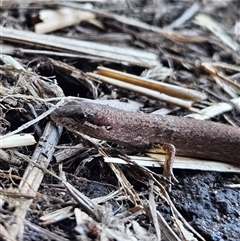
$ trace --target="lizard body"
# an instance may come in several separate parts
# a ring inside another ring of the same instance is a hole
[[[62,125],[68,129],[77,131],[102,140],[109,141],[130,146],[146,148],[154,144],[169,143],[175,146],[177,155],[215,160],[230,163],[240,164],[240,128],[218,123],[168,115],[164,116],[160,115],[153,115],[137,112],[130,112],[107,106],[83,101],[70,101],[63,106],[56,110],[51,115],[52,119],[57,123]]]

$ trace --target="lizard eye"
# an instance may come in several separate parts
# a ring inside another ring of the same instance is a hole
[[[85,121],[87,119],[84,113],[75,113],[75,115],[71,117],[77,122],[82,122],[84,120]]]
[[[86,121],[91,122],[93,122],[94,119],[94,115],[92,114],[90,114],[86,112],[84,114],[83,112],[84,118],[85,116]]]

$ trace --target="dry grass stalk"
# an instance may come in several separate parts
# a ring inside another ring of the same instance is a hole
[[[35,32],[38,33],[42,34],[52,32],[56,30],[70,26],[76,24],[78,24],[83,21],[90,21],[95,19],[95,14],[84,11],[72,9],[70,8],[63,7],[56,10],[44,9],[39,12],[39,17],[42,21],[43,22],[38,23],[34,26]],[[98,23],[100,25],[101,25],[99,21]]]
[[[153,184],[154,186],[153,180],[149,180],[149,188],[150,186],[149,191],[149,207],[151,215],[151,216],[153,223],[154,226],[156,231],[157,241],[161,241],[162,237],[161,236],[161,230],[160,228],[158,219],[157,214],[157,210],[156,208],[157,206],[155,202],[155,198],[153,192]]]
[[[175,157],[173,168],[175,169],[194,170],[211,171],[235,173],[240,173],[240,167],[235,166],[230,164],[216,162],[208,160],[204,160],[191,158],[176,156]],[[129,156],[130,159],[137,164],[141,166],[152,167],[156,167],[163,166],[165,158],[165,154],[160,154],[146,153],[150,157],[147,157]],[[108,157],[104,157],[105,162],[109,163],[128,164],[127,162],[122,159],[118,158]]]
[[[202,65],[203,69],[212,76],[215,80],[219,79],[224,83],[225,91],[227,88],[231,88],[233,89],[232,91],[234,96],[231,96],[236,98],[238,96],[234,93],[237,91],[237,93],[240,93],[240,84],[236,83],[237,82],[232,80],[227,76],[225,75],[221,72],[216,69],[215,68],[211,63],[207,63],[203,62]]]
[[[127,83],[116,79],[107,77],[100,75],[92,73],[87,73],[88,76],[98,81],[99,81],[116,86],[142,95],[147,96],[151,98],[156,99],[161,101],[188,109],[190,108],[193,102],[191,101],[185,100],[178,98],[177,98],[164,94],[158,92],[153,90],[132,84]]]
[[[96,99],[98,95],[97,88],[94,83],[94,82],[89,79],[85,73],[80,70],[73,67],[63,62],[51,59],[49,59],[50,64],[54,66],[57,69],[64,72],[70,76],[76,79],[76,81],[81,83],[85,86],[91,91],[94,98],[95,99]]]
[[[122,72],[108,68],[100,66],[98,66],[97,71],[98,74],[104,76],[123,81],[124,82],[132,84],[138,86],[144,87],[153,90],[161,92],[159,93],[164,93],[171,96],[179,98],[184,99],[195,101],[206,99],[207,97],[206,95],[200,92],[182,87],[161,82],[141,77],[135,75]]]
[[[64,234],[60,235],[59,233],[57,234],[48,230],[45,228],[41,227],[26,220],[24,220],[25,225],[30,228],[34,230],[40,234],[41,236],[42,237],[48,239],[62,241],[69,241],[69,239],[63,237]]]
[[[198,113],[194,113],[186,115],[185,117],[196,118],[194,119],[205,120],[209,120],[209,119],[229,111],[233,110],[233,106],[231,104],[224,102],[218,102],[220,103],[213,104],[210,106],[205,108],[198,111]]]
[[[212,32],[228,46],[234,50],[234,51],[238,51],[239,50],[239,46],[238,43],[233,40],[226,32],[219,23],[217,23],[214,19],[209,16],[205,14],[198,14],[195,18],[195,23],[205,27],[209,29]]]
[[[41,165],[42,167],[47,168],[48,165],[52,157],[54,151],[54,147],[57,143],[60,135],[61,129],[56,128],[52,123],[48,123],[43,134],[43,140],[47,140],[41,143],[39,142],[31,159],[35,162]],[[32,166],[34,165],[29,164],[25,171],[24,176],[23,174],[23,179],[20,183],[18,188],[20,193],[25,194],[30,194],[35,195],[42,181],[44,174],[42,170],[37,167]],[[16,205],[15,216],[15,224],[9,227],[7,231],[13,240],[16,240],[17,237],[22,237],[24,228],[24,219],[33,199],[27,200],[21,198],[17,198],[13,201]],[[43,153],[49,153],[48,157]],[[49,140],[49,133],[51,133],[51,137]],[[49,141],[51,138],[51,142]]]
[[[32,120],[21,126],[17,129],[2,136],[1,137],[2,140],[6,138],[8,138],[20,132],[36,123],[47,116],[53,111],[60,106],[63,102],[64,101],[59,101],[58,103],[47,111],[42,114],[35,119]]]
[[[68,206],[63,208],[62,208],[52,212],[44,215],[40,217],[41,224],[40,222],[40,224],[45,226],[46,225],[52,224],[58,222],[67,218],[70,218],[73,214],[73,208],[72,206]]]
[[[0,135],[0,148],[10,148],[23,146],[27,146],[34,145],[36,142],[33,135],[29,134],[17,134],[19,135],[14,135],[7,137],[9,138],[2,139]]]
[[[6,162],[10,164],[15,166],[19,166],[21,165],[21,161],[16,157],[13,155],[12,151],[7,151],[0,149],[0,158],[1,160]]]
[[[107,45],[94,42],[83,41],[75,39],[66,38],[53,35],[43,35],[34,33],[27,31],[12,29],[4,27],[3,26],[2,31],[0,38],[1,39],[14,42],[19,42],[24,43],[28,45],[34,45],[48,49],[52,49],[60,51],[65,50],[70,51],[74,53],[83,53],[89,55],[97,56],[106,59],[111,62],[124,63],[128,64],[141,66],[148,67],[156,66],[158,63],[158,57],[156,54],[145,51],[132,48],[125,48],[124,52],[122,51],[122,47],[114,46]]]

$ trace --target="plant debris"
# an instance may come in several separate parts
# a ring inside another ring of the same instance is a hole
[[[177,157],[174,171],[179,183],[172,186],[171,192],[166,191],[159,164],[146,157],[144,150],[136,150],[90,138],[80,133],[72,133],[55,124],[48,115],[61,105],[66,99],[87,98],[99,103],[133,111],[142,111],[154,114],[168,114],[186,116],[204,121],[208,119],[240,127],[240,78],[239,33],[240,3],[236,1],[138,1],[132,0],[108,1],[104,0],[78,1],[2,0],[0,8],[1,33],[0,38],[1,53],[0,58],[0,164],[0,218],[1,240],[95,240],[148,241],[163,240],[170,241],[193,240],[204,241],[229,240],[240,241],[240,180],[239,167],[216,164],[209,166],[210,160],[195,160],[190,165],[190,158]],[[165,158],[157,156],[158,161]]]

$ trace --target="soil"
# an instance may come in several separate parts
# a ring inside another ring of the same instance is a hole
[[[239,183],[240,179],[240,175],[232,174],[224,174],[209,172],[197,172],[183,171],[177,173],[179,184],[173,186],[173,189],[171,195],[173,201],[180,212],[199,233],[207,240],[217,241],[230,240],[240,240],[240,208],[239,203],[240,197],[240,193],[238,189],[228,188],[223,185],[234,183]]]
[[[240,175],[236,174],[228,174],[212,172],[188,171],[175,170],[175,174],[179,183],[172,186],[172,190],[170,194],[172,200],[179,211],[188,222],[195,229],[208,241],[224,241],[231,240],[238,241],[240,238],[240,205],[239,207],[240,194],[239,190],[224,186],[227,184],[240,183]],[[113,191],[117,185],[117,180],[110,170],[108,166],[99,160],[96,160],[85,165],[77,177],[71,174],[68,178],[73,185],[77,187],[82,193],[91,198],[95,198],[104,196]],[[75,240],[77,234],[73,231],[76,224],[74,220],[69,219],[61,223],[61,228]],[[55,190],[53,185],[51,193],[49,193],[49,187],[46,182],[50,181],[44,180],[44,187],[40,189],[41,193],[60,198],[64,198],[66,203],[71,198],[64,195],[59,197],[59,190]],[[114,212],[121,213],[128,210],[133,205],[124,201],[124,205],[111,201],[111,206]],[[171,213],[169,207],[163,203],[159,203],[157,208],[167,220],[171,223]],[[136,190],[145,190],[145,186],[133,180],[132,184]],[[139,221],[143,225],[148,226],[151,221],[142,216]],[[50,205],[42,206],[43,211],[45,209],[49,211],[50,207],[56,207],[54,202]],[[26,236],[30,235],[32,240],[40,240],[27,231]],[[30,211],[29,216],[31,221],[36,222],[36,216],[32,216]],[[160,169],[154,169],[157,174]]]
[[[202,108],[205,104],[223,102],[229,103],[231,99],[239,97],[239,86],[240,82],[239,69],[240,60],[239,49],[235,49],[207,28],[198,26],[194,21],[187,21],[172,29],[171,24],[193,4],[201,4],[197,13],[203,13],[215,19],[239,46],[239,35],[240,1],[132,1],[117,3],[91,3],[95,10],[97,22],[86,21],[56,31],[50,34],[91,41],[97,41],[110,45],[117,45],[123,48],[132,47],[154,53],[159,57],[159,63],[173,71],[160,81],[195,89],[208,94],[208,99],[194,105]],[[94,94],[90,87],[84,83],[86,72],[92,72],[100,65],[139,76],[147,67],[137,64],[132,65],[123,61],[115,61],[100,57],[91,59],[91,55],[69,57],[74,51],[64,49],[68,55],[63,57],[53,54],[40,52],[36,54],[35,50],[50,50],[34,43],[30,45],[26,42],[14,41],[0,35],[1,45],[11,45],[12,51],[8,50],[3,54],[9,54],[20,62],[35,78],[30,79],[29,75],[19,77],[23,72],[12,73],[2,59],[0,63],[1,71],[0,84],[12,91],[5,93],[0,91],[0,130],[1,136],[12,131],[46,111],[45,103],[38,100],[60,96],[49,94],[58,85],[66,96],[77,96],[94,99]],[[182,170],[173,170],[179,182],[173,186],[169,195],[177,209],[193,228],[207,241],[240,241],[240,190],[226,185],[231,184],[240,184],[240,173],[224,173]],[[113,241],[118,239],[100,239],[99,230],[96,219],[87,222],[88,233],[83,237],[81,231],[76,230],[77,222],[74,211],[81,206],[63,184],[46,171],[36,195],[27,211],[25,219],[36,226],[25,223],[23,216],[24,229],[22,240],[36,241],[45,240],[59,240],[53,234],[61,236],[63,240],[106,240]],[[80,192],[92,200],[119,190],[119,181],[109,165],[105,163],[96,150],[92,152],[81,153],[80,157],[58,163],[53,157],[47,169],[60,176],[64,170],[66,180]],[[13,214],[15,210],[22,210],[13,202],[19,198],[6,196],[3,191],[13,188],[19,191],[18,186],[29,164],[26,157],[21,159],[21,164],[17,165],[0,160],[1,185],[0,206],[0,229],[13,230],[16,223]],[[55,9],[60,6],[46,2],[35,2],[3,1],[4,5],[0,10],[1,25],[15,29],[33,31],[35,23],[39,21],[39,11],[43,9]],[[130,218],[126,221],[129,210],[140,205],[140,201],[133,202],[126,193],[101,203],[104,215],[110,219],[101,220],[105,226],[118,229],[119,235],[133,229]],[[168,104],[109,85],[96,82],[97,96],[115,99],[131,99],[143,104],[145,109],[168,108]],[[134,191],[144,200],[148,198],[149,187],[146,176],[130,167],[123,165],[116,165],[125,175]],[[136,232],[133,240],[156,240],[153,222],[145,207],[144,211],[133,219],[148,232],[141,235]],[[41,219],[43,215],[68,206],[72,207],[71,214],[62,220],[48,224]],[[155,200],[158,210],[173,228],[171,208],[157,195]],[[215,121],[234,123],[240,127],[239,108],[234,108],[230,113],[216,117]],[[172,37],[149,30],[146,26],[131,25],[132,17],[152,26],[174,30]],[[25,133],[33,132],[37,141],[42,142],[42,131],[50,118],[46,117],[33,127],[29,127]],[[64,129],[58,145],[74,145],[80,142],[75,135]],[[206,62],[211,63],[216,62],[225,66],[213,72],[204,70],[199,63]],[[35,146],[15,148],[21,153],[31,158]],[[54,79],[47,91],[36,80],[37,76],[43,76],[42,80]],[[116,17],[108,17],[105,13],[110,13],[125,16],[131,20],[123,22]],[[69,65],[65,70],[59,68],[50,58]],[[217,73],[223,74],[223,79],[230,79],[234,83],[222,85],[222,78]],[[182,115],[191,111],[178,109],[173,114]],[[82,73],[76,77],[76,72],[68,70],[71,65]],[[0,240],[11,240],[0,234]],[[34,97],[26,99],[16,94]],[[160,173],[159,168],[153,168],[154,173]],[[43,158],[48,157],[48,153],[43,153]],[[16,158],[10,149],[10,156]],[[71,1],[66,1],[65,5],[71,4]],[[189,34],[187,38],[183,38],[185,33]],[[32,93],[38,92],[37,98]],[[54,47],[49,49],[55,51]],[[113,218],[117,218],[119,223]]]

